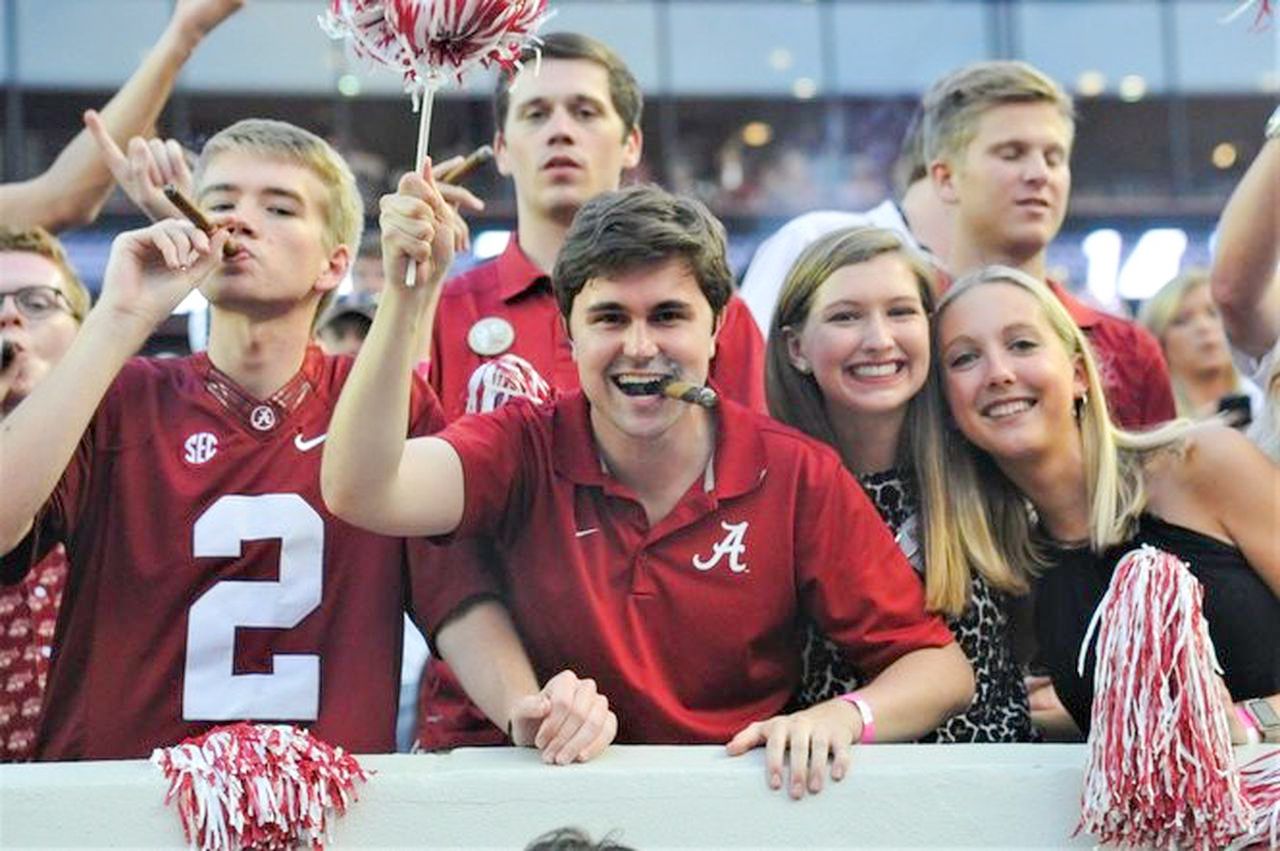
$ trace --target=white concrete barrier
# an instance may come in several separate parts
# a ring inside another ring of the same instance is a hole
[[[637,848],[673,847],[988,846],[1025,847],[1089,846],[1088,837],[1074,837],[1085,753],[1080,745],[1001,745],[937,746],[881,745],[856,749],[853,771],[846,780],[798,803],[765,787],[762,751],[731,760],[719,747],[614,747],[594,763],[558,768],[543,765],[530,749],[462,749],[443,754],[366,756],[360,761],[378,773],[360,790],[360,799],[334,829],[336,847],[496,847],[518,849],[546,830],[571,825]],[[165,784],[159,770],[143,761],[0,765],[0,847],[179,847],[184,843],[175,810],[162,804]],[[1241,761],[1263,749],[1241,748]]]

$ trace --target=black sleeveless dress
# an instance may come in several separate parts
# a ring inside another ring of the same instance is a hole
[[[1109,584],[1115,566],[1127,552],[1145,543],[1181,558],[1204,587],[1204,613],[1227,686],[1236,701],[1280,692],[1280,599],[1251,567],[1238,549],[1213,538],[1144,513],[1134,539],[1098,555],[1085,548],[1051,550],[1051,566],[1035,581],[1035,617],[1040,661],[1049,669],[1057,694],[1082,731],[1089,732],[1096,648],[1089,648],[1084,678],[1076,673],[1078,655],[1089,622]]]

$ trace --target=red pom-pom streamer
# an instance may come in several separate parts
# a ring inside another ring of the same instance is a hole
[[[1081,673],[1095,627],[1098,639],[1088,756],[1080,827],[1104,843],[1131,846],[1221,848],[1251,837],[1257,842],[1270,832],[1273,845],[1280,812],[1280,749],[1240,770],[1233,763],[1229,728],[1215,675],[1218,668],[1202,607],[1203,590],[1180,559],[1146,545],[1125,555],[1117,566],[1109,588],[1093,617],[1080,654]]]
[[[233,851],[237,849],[289,849],[301,845],[322,847],[329,838],[329,816],[341,816],[356,797],[355,784],[368,779],[368,774],[352,756],[295,727],[240,723],[216,728],[173,747],[155,749],[150,760],[163,771],[170,784],[164,803],[176,801],[186,840],[201,851]]]
[[[388,22],[385,0],[331,0],[327,14],[320,18],[322,28],[333,38],[347,40],[356,56],[370,64],[383,66],[399,72],[404,78],[406,88],[416,89],[418,82],[411,59]]]
[[[1258,8],[1252,25],[1254,29],[1263,29],[1267,24],[1272,12],[1272,5],[1270,0],[1244,0],[1231,12],[1222,18],[1222,23],[1230,23],[1256,5]]]
[[[536,41],[535,32],[547,17],[546,0],[330,0],[328,12],[321,18],[321,25],[332,37],[347,39],[358,57],[401,74],[407,90],[416,94],[450,80],[459,81],[472,67],[515,69],[523,49]]]
[[[525,46],[537,43],[535,32],[547,18],[547,0],[329,0],[328,12],[320,18],[321,27],[333,37],[348,39],[357,55],[401,74],[420,114],[415,170],[423,168],[428,148],[431,114],[435,91],[447,80],[461,81],[464,74],[474,66],[514,69]],[[416,278],[416,262],[409,261],[404,285],[412,287]]]
[[[415,69],[421,79],[428,82],[437,77],[460,79],[465,72],[477,65],[487,68],[498,67],[509,70],[515,68],[521,52],[531,41],[546,15],[546,0],[387,0],[387,21],[413,60]]]
[[[555,397],[554,391],[527,360],[511,353],[506,353],[500,357],[486,362],[474,371],[468,383],[466,413],[481,413],[491,411],[516,398],[527,398],[538,404],[550,401]]]

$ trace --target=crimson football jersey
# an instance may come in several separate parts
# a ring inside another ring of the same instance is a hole
[[[405,541],[355,529],[326,511],[318,486],[323,440],[351,359],[327,357],[312,347],[295,378],[268,400],[252,400],[201,354],[181,359],[133,359],[112,384],[62,478],[25,541],[0,562],[0,578],[12,583],[58,540],[65,541],[70,567],[37,749],[39,759],[137,758],[215,725],[240,720],[297,723],[354,752],[393,750],[404,609],[413,608]],[[415,382],[410,431],[425,434],[439,425],[439,404],[421,382]]]

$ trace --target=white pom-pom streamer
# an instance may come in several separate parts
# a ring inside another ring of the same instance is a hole
[[[527,398],[539,404],[549,401],[554,397],[554,391],[528,361],[512,353],[507,353],[498,358],[485,362],[473,372],[468,382],[466,412],[470,414],[491,411],[516,398]]]
[[[1222,848],[1249,837],[1263,837],[1268,817],[1274,838],[1279,792],[1276,768],[1254,767],[1243,774],[1233,763],[1229,728],[1214,672],[1219,671],[1202,608],[1203,589],[1180,559],[1146,545],[1122,557],[1085,636],[1079,660],[1081,676],[1094,631],[1098,638],[1091,722],[1080,827],[1104,843],[1131,846]]]
[[[322,847],[329,838],[330,816],[341,816],[356,797],[355,784],[369,777],[355,758],[295,727],[240,723],[219,727],[176,746],[156,749],[151,758],[170,782],[164,803],[176,801],[185,836],[192,847],[201,851],[232,851],[245,848],[288,849],[301,845]]]

